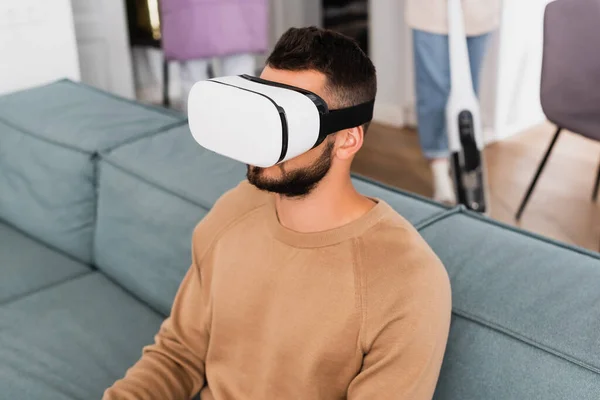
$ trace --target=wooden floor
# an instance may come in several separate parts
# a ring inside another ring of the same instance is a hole
[[[491,218],[562,241],[598,251],[600,247],[600,199],[596,204],[590,200],[600,156],[600,144],[567,132],[563,133],[558,141],[520,222],[515,222],[514,215],[540,161],[554,133],[554,127],[549,124],[544,124],[507,140],[489,145],[485,152],[490,191]],[[417,134],[414,130],[392,128],[381,125],[373,125],[369,131],[364,145],[354,163],[354,171],[385,183],[429,197],[432,193],[432,181],[428,165],[420,151]]]

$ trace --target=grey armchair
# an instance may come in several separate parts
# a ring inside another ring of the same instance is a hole
[[[520,219],[532,193],[562,130],[565,129],[593,140],[600,141],[600,0],[557,0],[546,5],[544,20],[544,37],[541,82],[541,104],[546,117],[558,127],[527,191],[516,215],[516,220]],[[597,200],[600,182],[600,162],[592,195],[592,202]]]

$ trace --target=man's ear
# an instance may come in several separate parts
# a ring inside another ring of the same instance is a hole
[[[358,151],[362,147],[364,138],[364,130],[362,126],[354,127],[355,128],[346,129],[337,133],[336,138],[336,156],[341,159],[352,159]]]

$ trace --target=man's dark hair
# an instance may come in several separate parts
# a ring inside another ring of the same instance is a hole
[[[330,104],[331,108],[342,108],[357,105],[373,100],[377,90],[376,71],[372,62],[359,46],[356,41],[338,32],[312,27],[305,28],[291,28],[281,36],[266,62],[267,65],[275,69],[294,71],[314,70],[324,74],[327,79],[326,90],[335,100],[335,104]],[[365,132],[368,124],[364,125]]]

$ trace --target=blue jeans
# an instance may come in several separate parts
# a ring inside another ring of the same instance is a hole
[[[449,156],[447,132],[446,125],[445,110],[450,91],[450,68],[448,36],[430,33],[418,30],[413,30],[413,37],[416,83],[417,115],[420,144],[424,155],[427,159],[444,158]],[[481,35],[467,38],[471,72],[475,93],[479,93],[479,76],[489,34]]]

